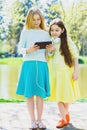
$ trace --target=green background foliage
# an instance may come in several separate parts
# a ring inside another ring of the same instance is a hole
[[[11,39],[16,39],[16,44],[18,43],[21,30],[23,27],[25,22],[26,16],[27,13],[30,8],[30,7],[35,6],[39,8],[40,8],[44,15],[45,19],[47,23],[47,27],[49,27],[49,24],[51,20],[58,17],[62,19],[64,22],[67,28],[68,33],[77,45],[79,49],[80,53],[80,55],[87,55],[87,23],[86,25],[87,17],[87,0],[77,0],[77,3],[73,3],[69,5],[68,2],[66,8],[61,0],[48,0],[44,3],[39,0],[15,0],[12,2],[11,0],[8,0],[9,3],[11,1],[11,6],[7,6],[6,0],[1,0],[0,3],[0,40],[0,54],[1,52],[1,48],[4,43],[4,41],[6,41],[10,42]]]

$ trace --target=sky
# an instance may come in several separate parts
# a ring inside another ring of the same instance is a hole
[[[81,0],[61,0],[63,5],[65,7],[66,7],[72,4],[73,3],[77,3]],[[5,5],[10,7],[11,5],[14,1],[15,0],[5,0],[5,4],[4,2]],[[42,4],[46,4],[48,0],[42,0],[40,1]],[[87,2],[87,0],[82,0],[85,1]],[[36,0],[31,0],[34,1]],[[60,1],[60,0],[56,0],[59,1]],[[22,0],[22,1],[23,1],[24,0]],[[51,0],[49,0],[49,1],[50,1]]]
[[[76,4],[76,3],[79,3],[80,0],[61,0],[64,7],[66,7],[72,4],[72,3],[75,3]],[[41,0],[41,3],[46,3],[48,0]],[[87,0],[83,0],[84,2],[87,2]],[[60,1],[60,0],[57,0],[57,1]],[[49,0],[50,1],[50,0]]]

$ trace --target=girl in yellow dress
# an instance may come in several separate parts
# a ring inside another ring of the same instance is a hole
[[[49,32],[51,36],[53,39],[53,45],[47,46],[48,50],[49,50],[48,55],[52,57],[51,60],[52,60],[52,64],[51,69],[52,69],[50,73],[53,75],[51,75],[52,79],[52,89],[51,94],[53,90],[53,94],[54,92],[53,88],[54,90],[56,87],[56,99],[58,103],[58,106],[61,118],[58,123],[56,127],[59,128],[61,128],[66,125],[70,122],[69,107],[69,103],[75,102],[79,97],[80,94],[79,93],[78,80],[77,82],[78,76],[78,52],[77,48],[73,42],[68,36],[67,38],[67,31],[63,23],[63,22],[58,19],[54,19],[51,23],[50,25]]]

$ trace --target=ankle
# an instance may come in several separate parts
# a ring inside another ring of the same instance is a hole
[[[42,121],[43,120],[38,120],[37,123],[38,127],[43,129],[47,128],[46,127]]]
[[[31,128],[34,129],[38,128],[36,121],[31,121]]]
[[[69,114],[70,113],[66,114],[66,120],[68,124],[70,121],[70,115]]]

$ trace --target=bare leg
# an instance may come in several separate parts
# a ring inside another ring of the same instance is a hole
[[[36,102],[37,114],[37,120],[40,121],[41,121],[42,116],[43,112],[44,101],[41,97],[37,96],[36,97]]]
[[[41,97],[37,96],[36,98],[36,102],[37,114],[37,123],[39,128],[45,128],[47,127],[43,124],[42,120],[42,116],[43,112],[44,101]]]
[[[67,111],[66,111],[65,107],[65,103],[61,102],[59,102],[58,105],[59,111],[61,115],[61,119],[62,117],[61,121],[60,119],[56,127],[57,128],[61,128],[68,124],[69,123],[67,119],[69,118],[66,118]]]
[[[69,109],[69,103],[65,103],[64,105],[67,112],[66,117],[67,122],[69,123],[70,122],[70,118]]]
[[[32,98],[28,98],[27,101],[27,106],[31,120],[31,121],[35,121],[34,106],[34,97],[30,97]]]
[[[69,103],[64,103],[64,106],[67,112],[68,115],[69,112]]]
[[[63,102],[59,102],[58,105],[59,111],[63,120],[66,120],[65,114],[66,116],[67,112],[66,110]]]

